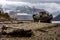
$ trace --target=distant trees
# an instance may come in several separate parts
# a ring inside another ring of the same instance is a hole
[[[17,20],[17,18],[11,18],[8,13],[3,13],[5,12],[1,10],[3,8],[0,8],[0,14],[0,18],[4,18],[6,20]]]
[[[11,17],[9,16],[7,12],[6,14],[5,12],[4,17],[8,19],[9,18]]]
[[[11,17],[7,14],[9,13],[5,13],[0,11],[0,17],[10,18],[8,17]]]

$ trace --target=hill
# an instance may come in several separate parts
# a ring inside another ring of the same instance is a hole
[[[54,18],[53,19],[52,21],[60,21],[60,14],[58,15]]]

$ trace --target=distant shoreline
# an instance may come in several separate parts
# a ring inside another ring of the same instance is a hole
[[[7,21],[2,21],[4,22],[0,22],[0,24],[14,24],[25,23],[30,23],[34,21],[13,21],[15,22]],[[59,23],[60,25],[60,21],[51,21],[51,23]]]
[[[60,21],[52,21],[52,23],[60,23]]]

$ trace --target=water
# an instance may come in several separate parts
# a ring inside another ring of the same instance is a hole
[[[60,23],[60,21],[52,21],[52,23]]]

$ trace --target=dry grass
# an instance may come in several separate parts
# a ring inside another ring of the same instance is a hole
[[[35,34],[30,37],[6,37],[6,35],[4,35],[0,36],[0,40],[60,40],[60,25],[59,24],[55,24],[45,23],[26,23],[22,24],[6,24],[11,26],[8,27],[10,27],[22,29],[30,30],[30,28],[33,32]],[[5,24],[0,24],[2,26],[3,25],[7,25]]]

